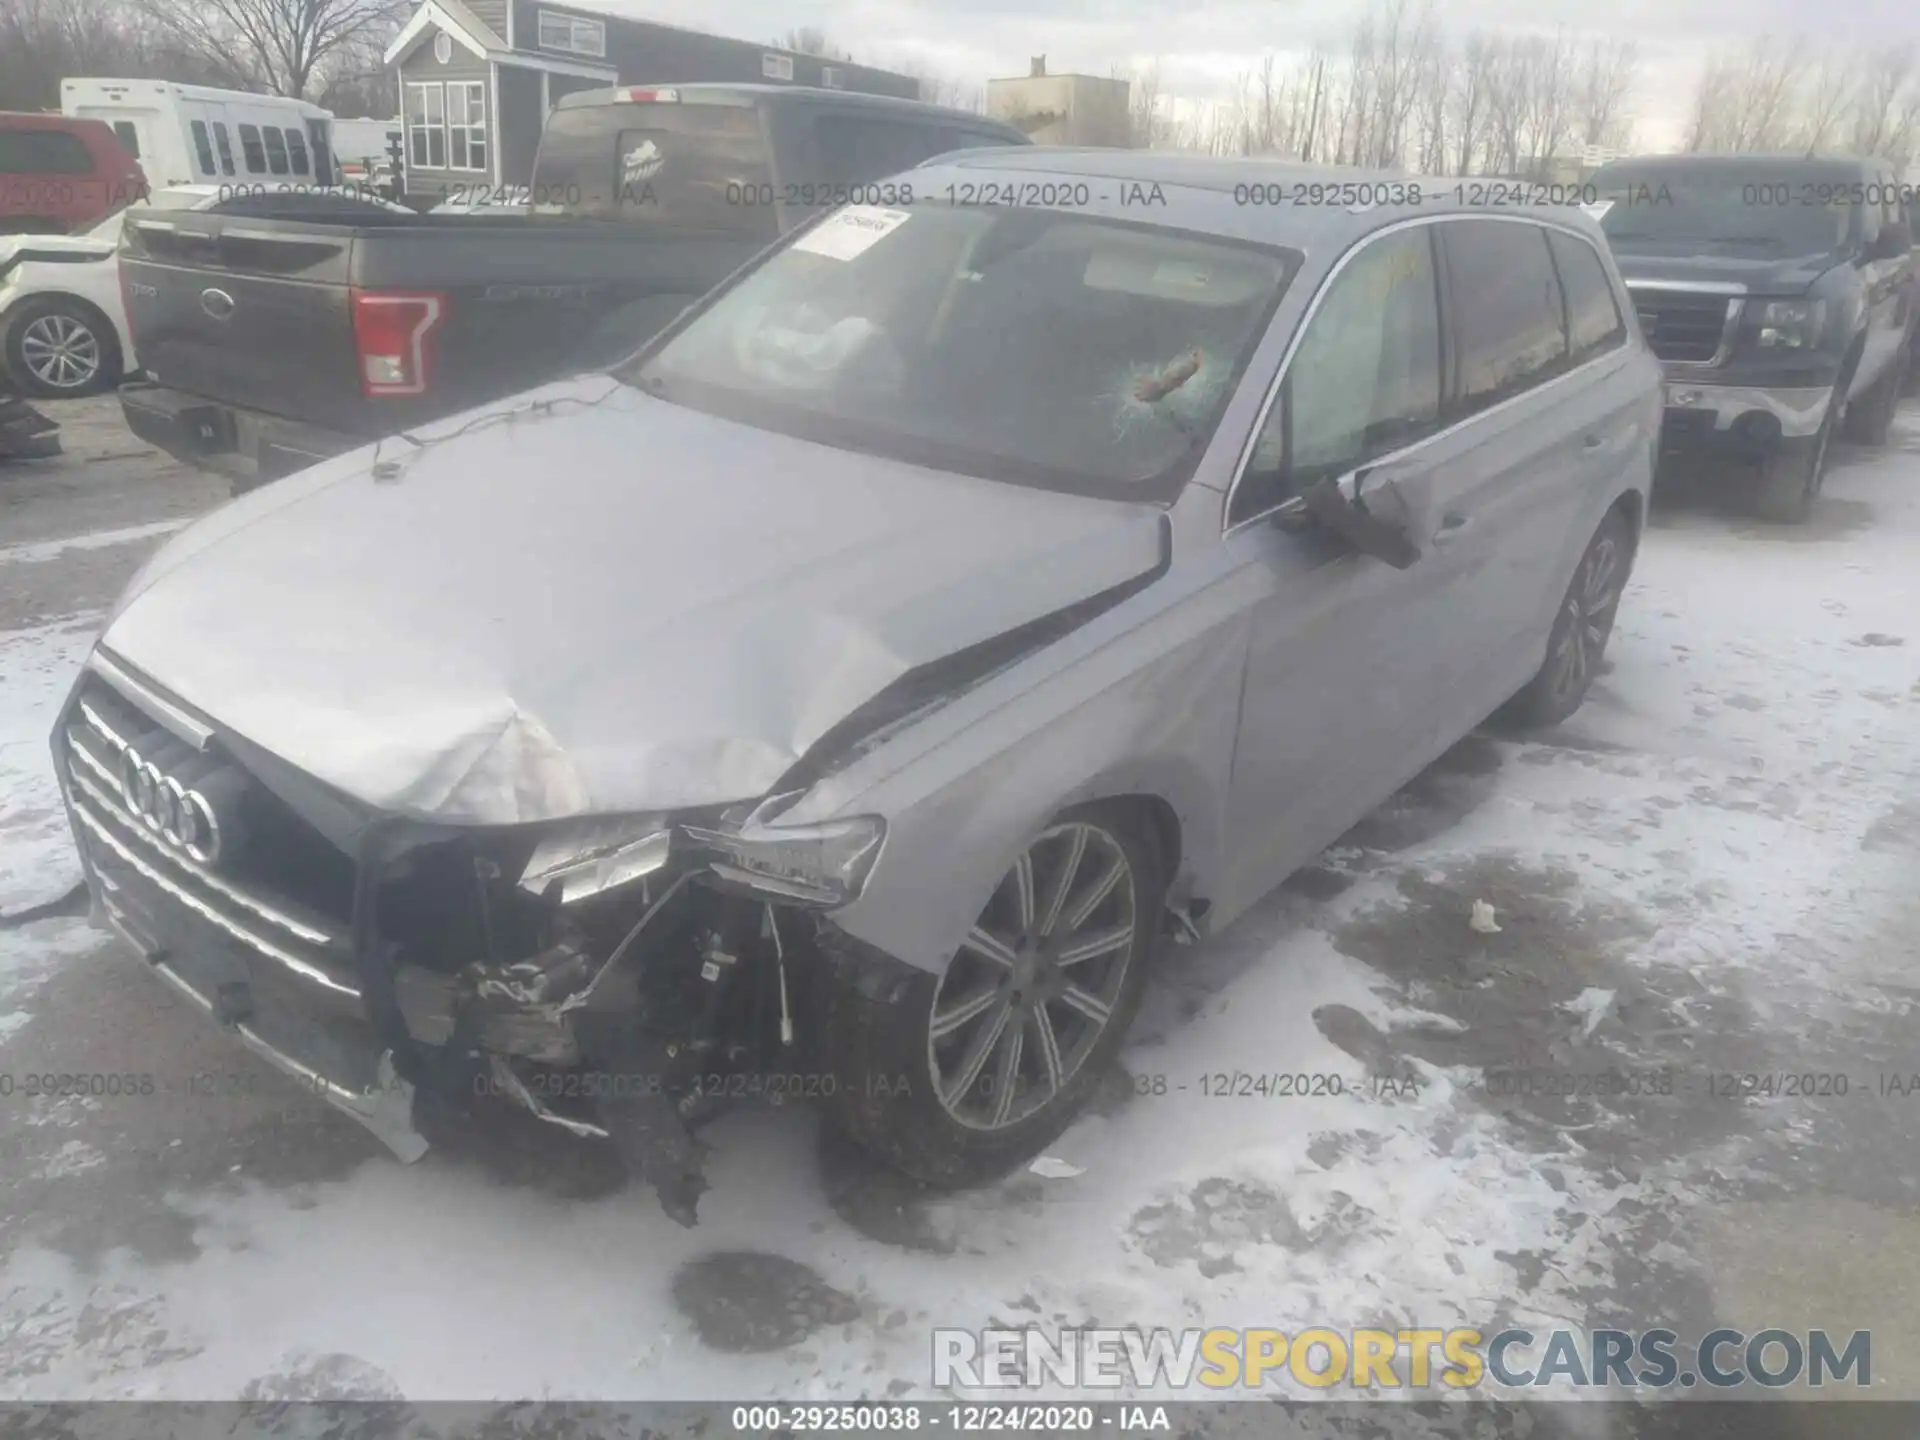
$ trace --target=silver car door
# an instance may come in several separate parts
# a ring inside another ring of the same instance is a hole
[[[1430,648],[1443,597],[1433,594],[1421,561],[1404,570],[1355,552],[1305,517],[1298,496],[1318,480],[1362,473],[1361,490],[1390,481],[1416,509],[1428,479],[1419,441],[1438,429],[1443,389],[1436,270],[1429,224],[1388,229],[1362,241],[1333,274],[1308,314],[1228,502],[1228,556],[1265,573],[1267,591],[1252,609],[1244,686],[1228,804],[1228,861],[1220,901],[1224,917],[1244,908],[1387,795],[1449,742],[1435,727]]]
[[[1543,658],[1547,631],[1567,578],[1568,552],[1591,506],[1589,496],[1631,459],[1641,431],[1633,389],[1592,385],[1593,375],[1570,347],[1563,287],[1546,228],[1525,217],[1482,216],[1439,225],[1447,332],[1452,343],[1455,380],[1444,411],[1449,431],[1433,444],[1428,580],[1447,595],[1448,624],[1434,627],[1435,702],[1441,724],[1456,735],[1478,724],[1529,678]],[[1599,265],[1586,242],[1567,234],[1566,265]],[[1602,267],[1598,272],[1618,348],[1626,334]],[[1580,317],[1583,342],[1596,324],[1588,304]],[[1573,271],[1591,286],[1593,270]]]

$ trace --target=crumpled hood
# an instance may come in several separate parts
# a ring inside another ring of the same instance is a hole
[[[1805,293],[1821,275],[1844,259],[1844,254],[1828,252],[1813,255],[1756,257],[1750,252],[1719,250],[1712,253],[1664,253],[1649,241],[1645,250],[1637,250],[1614,244],[1615,260],[1624,278],[1652,283],[1663,281],[1712,281],[1744,284],[1749,294],[1769,296],[1795,296]]]
[[[561,383],[427,429],[425,450],[395,438],[255,491],[174,538],[133,581],[102,636],[102,646],[224,727],[349,795],[387,812],[482,824],[715,804],[763,795],[824,731],[906,672],[1154,570],[1161,560],[1163,514],[1153,507],[1031,491],[824,447],[664,404],[599,375]],[[374,455],[401,460],[396,478],[374,478]]]

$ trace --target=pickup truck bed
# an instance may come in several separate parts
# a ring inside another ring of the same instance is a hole
[[[760,240],[659,229],[639,239],[630,225],[579,218],[368,215],[332,220],[184,213],[130,219],[121,251],[122,287],[149,381],[122,388],[123,412],[135,433],[173,455],[232,476],[237,492],[385,435],[623,356],[760,248]]]

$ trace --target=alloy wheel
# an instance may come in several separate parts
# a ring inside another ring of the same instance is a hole
[[[1597,538],[1584,557],[1566,598],[1561,633],[1555,652],[1555,694],[1571,694],[1585,686],[1599,666],[1621,598],[1625,574],[1624,556],[1615,535],[1604,533]]]
[[[1000,1132],[1038,1113],[1069,1084],[1109,1026],[1135,955],[1139,899],[1134,867],[1115,835],[1095,823],[1073,822],[1051,827],[1029,845],[1000,883],[936,988],[929,1018],[928,1061],[935,1092],[947,1115],[970,1129]]]
[[[100,341],[90,328],[70,315],[51,313],[37,316],[24,327],[20,342],[21,357],[29,371],[44,385],[59,390],[80,389],[91,383],[99,371],[101,362]]]

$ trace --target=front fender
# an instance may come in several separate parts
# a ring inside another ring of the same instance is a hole
[[[1164,616],[1049,677],[835,808],[844,813],[879,813],[889,823],[886,840],[862,896],[831,916],[837,927],[921,970],[942,971],[994,888],[1027,843],[1060,811],[1081,802],[1130,795],[1152,796],[1169,804],[1178,822],[1181,857],[1177,883],[1192,893],[1205,894],[1220,870],[1224,841],[1222,826],[1246,649],[1246,624],[1236,614],[1200,624],[1211,606],[1183,616]],[[1191,631],[1170,645],[1163,626],[1183,622]]]

